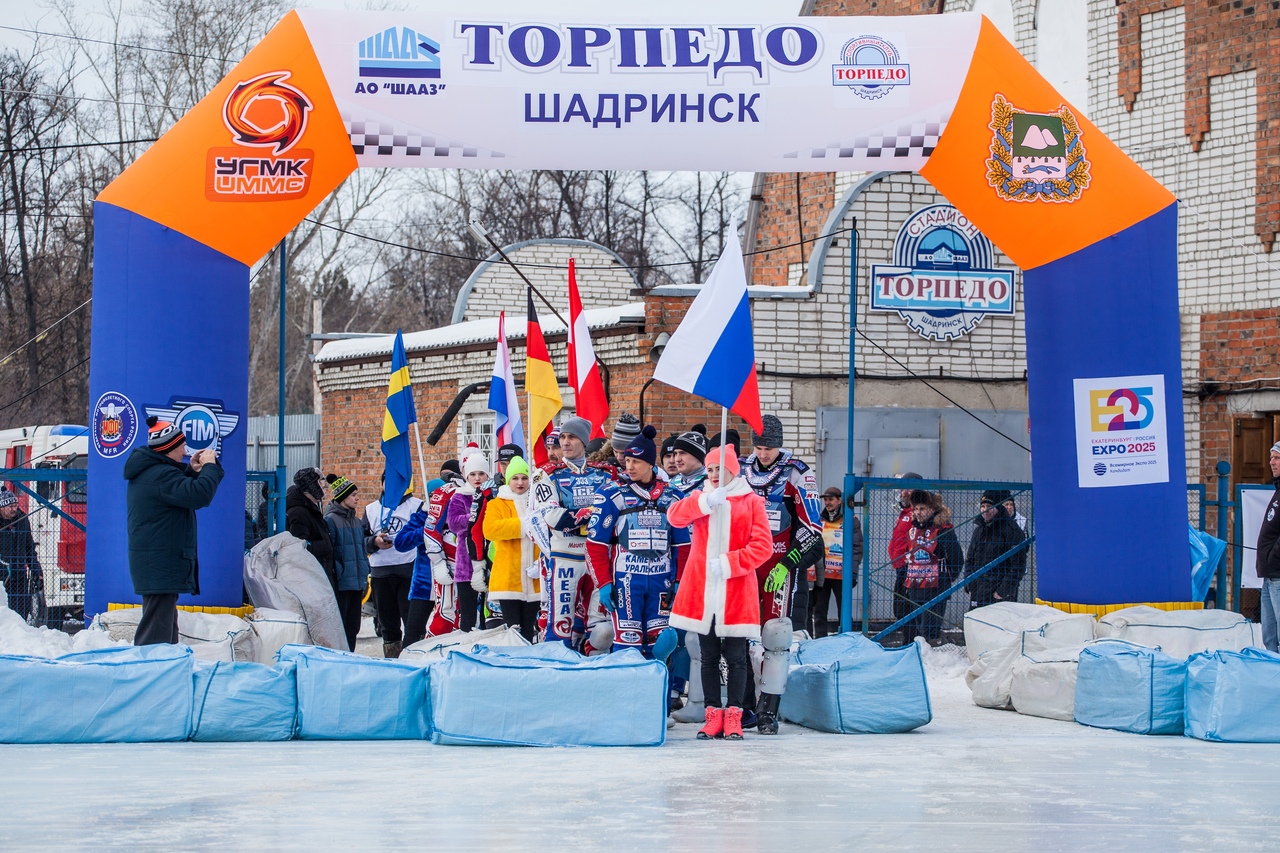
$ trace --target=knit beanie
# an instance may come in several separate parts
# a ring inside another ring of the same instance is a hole
[[[498,463],[508,463],[513,459],[522,454],[523,450],[519,445],[512,443],[502,445],[498,450],[496,458]]]
[[[326,480],[330,485],[332,491],[333,501],[339,503],[358,490],[356,484],[347,478],[333,474],[328,474]]]
[[[616,450],[625,451],[636,438],[642,434],[641,425],[636,417],[628,413],[623,413],[615,425],[610,441],[611,447]]]
[[[14,494],[6,489],[0,489],[0,507],[4,507],[18,504],[18,499]]]
[[[439,473],[446,476],[445,479],[452,477],[460,478],[462,476],[461,471],[461,467],[459,461],[455,459],[450,459],[443,463]]]
[[[293,481],[300,491],[318,500],[322,500],[324,495],[323,486],[321,485],[322,473],[319,468],[309,467],[299,470],[294,476]]]
[[[477,450],[467,456],[463,465],[463,476],[468,478],[470,474],[477,471],[489,474],[490,470],[488,461],[484,454]]]
[[[674,448],[688,453],[696,458],[700,462],[704,462],[707,452],[706,427],[701,424],[697,424],[689,431],[679,434],[674,440]]]
[[[561,433],[561,429],[558,427],[552,427],[546,436],[545,443],[547,447],[557,447]]]
[[[711,448],[720,447],[727,444],[733,448],[735,453],[740,455],[741,451],[741,443],[739,433],[734,429],[728,429],[724,436],[717,432],[711,439],[708,446]]]
[[[516,455],[507,465],[506,476],[508,483],[514,477],[518,475],[529,475],[530,471],[528,464],[522,457]]]
[[[1001,504],[1005,501],[1011,499],[1012,494],[1009,490],[1001,489],[989,489],[982,492],[980,503],[989,503],[995,505]]]
[[[758,446],[770,448],[782,448],[785,442],[783,425],[779,418],[771,414],[767,414],[762,417],[763,432],[759,434],[753,434],[753,443]]]
[[[640,434],[633,439],[623,452],[624,458],[635,458],[652,465],[656,465],[657,459],[657,447],[653,440],[656,435],[656,429],[650,425],[646,425]]]
[[[674,454],[676,449],[675,442],[677,436],[673,434],[667,437],[662,444],[660,454],[663,459],[670,455]]]
[[[146,419],[148,430],[148,437],[147,446],[158,453],[167,454],[185,441],[185,434],[172,423],[161,421],[156,416],[151,416]]]
[[[560,427],[560,432],[561,436],[566,434],[574,436],[580,439],[585,444],[590,441],[592,429],[591,423],[585,419],[580,417],[574,416],[565,421]]]
[[[720,466],[734,477],[738,476],[740,469],[740,463],[736,452],[731,451],[724,455],[724,460],[722,464],[721,459],[723,448],[719,447],[715,447],[706,454],[705,463],[708,467],[713,466]]]

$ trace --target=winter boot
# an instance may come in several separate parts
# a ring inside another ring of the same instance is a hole
[[[732,706],[725,709],[724,714],[724,738],[731,740],[739,740],[743,739],[743,732],[741,723],[742,719],[742,708]]]
[[[695,702],[691,700],[682,707],[671,713],[671,717],[678,722],[685,723],[700,723],[705,721],[706,717],[706,711],[704,703],[700,701]]]
[[[765,735],[776,735],[780,731],[777,720],[780,696],[776,694],[762,693],[757,708],[757,727],[760,734]]]
[[[383,653],[384,659],[394,659],[400,657],[402,646],[401,642],[383,642]]]
[[[708,707],[706,710],[706,722],[702,729],[697,733],[697,739],[716,739],[724,737],[723,730],[725,713],[722,708],[716,708]]]

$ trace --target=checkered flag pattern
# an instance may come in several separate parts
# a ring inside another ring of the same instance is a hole
[[[502,158],[502,153],[470,145],[445,137],[425,133],[397,130],[394,125],[384,122],[361,120],[347,120],[346,125],[355,154],[388,156],[393,155],[428,158],[458,156],[466,158]]]
[[[786,153],[784,157],[796,159],[853,158],[927,158],[932,154],[946,126],[946,121],[927,121],[901,124],[894,129],[884,129],[811,149]]]

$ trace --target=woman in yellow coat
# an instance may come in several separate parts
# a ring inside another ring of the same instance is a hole
[[[493,544],[493,556],[488,588],[488,599],[500,602],[504,623],[519,630],[526,640],[533,641],[540,607],[539,574],[539,553],[529,534],[530,518],[528,508],[530,481],[528,464],[520,457],[514,457],[506,468],[506,481],[487,508],[482,527],[484,538]]]

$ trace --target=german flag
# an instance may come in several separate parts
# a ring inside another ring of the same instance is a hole
[[[525,389],[529,398],[529,425],[532,447],[532,454],[535,465],[545,464],[549,459],[545,443],[545,438],[555,416],[563,406],[556,377],[534,305],[532,288],[527,290],[528,317],[527,321]]]

